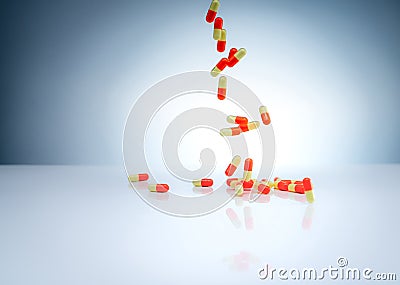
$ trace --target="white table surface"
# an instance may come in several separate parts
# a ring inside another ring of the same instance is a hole
[[[399,189],[400,165],[368,165],[307,169],[300,169],[314,180],[316,202],[311,205],[294,200],[272,195],[262,203],[249,203],[240,199],[235,199],[222,209],[206,216],[195,218],[179,218],[160,213],[142,201],[128,183],[122,167],[77,166],[0,166],[0,284],[237,284],[258,284],[271,281],[258,279],[258,271],[267,263],[277,268],[281,267],[292,268],[337,266],[336,261],[341,256],[348,258],[349,266],[363,268],[368,267],[377,272],[395,272],[400,279]],[[295,177],[299,171],[295,168],[286,168],[277,173],[280,177]],[[305,281],[277,281],[284,282],[306,284]],[[317,283],[328,283],[333,281],[325,280]],[[380,284],[385,282],[369,281]]]

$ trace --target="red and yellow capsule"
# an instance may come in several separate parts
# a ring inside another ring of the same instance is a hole
[[[149,175],[146,173],[142,173],[144,174],[137,174],[129,175],[128,178],[129,181],[132,182],[147,181],[149,179]]]
[[[259,128],[260,124],[260,122],[256,121],[252,121],[254,122],[250,122],[246,124],[243,124],[239,125],[239,129],[240,128],[242,132],[245,132]]]
[[[210,5],[209,9],[206,15],[206,22],[211,23],[213,22],[217,14],[219,6],[220,6],[220,1],[218,0],[213,0]]]
[[[310,178],[304,178],[303,181],[304,188],[307,200],[309,203],[313,203],[315,199],[314,198],[313,190],[313,186]]]
[[[267,181],[260,181],[262,182],[258,183],[257,188],[258,192],[262,194],[269,194],[271,189],[270,186],[269,186]]]
[[[193,185],[196,187],[211,187],[213,184],[213,180],[210,178],[205,178],[201,179],[192,181]]]
[[[226,31],[227,30],[223,29],[221,31],[220,39],[218,39],[217,44],[217,51],[220,52],[224,52],[226,48]]]
[[[231,48],[229,52],[228,58],[233,57],[231,56],[235,56],[234,55],[237,51],[237,49],[235,48]]]
[[[227,118],[227,122],[229,123],[243,125],[248,123],[248,119],[246,117],[238,116],[229,115]]]
[[[223,136],[236,136],[240,134],[241,132],[241,131],[240,127],[234,127],[230,128],[224,128],[220,130],[220,134]]]
[[[276,177],[274,180],[274,188],[282,191],[288,191],[288,185],[291,183],[287,182],[282,182],[280,178]]]
[[[220,40],[222,35],[223,21],[224,20],[220,17],[217,17],[214,22],[213,39],[216,40]]]
[[[168,192],[169,188],[170,187],[166,184],[149,184],[148,186],[148,190],[150,190],[150,192],[157,192],[161,193]]]
[[[228,166],[225,172],[226,176],[232,176],[236,170],[241,161],[241,157],[239,155],[235,155],[232,159],[231,163]]]
[[[260,106],[259,108],[259,112],[261,116],[262,121],[264,125],[269,125],[271,122],[270,116],[269,114],[266,106]]]
[[[215,77],[223,71],[226,67],[228,63],[228,59],[226,58],[222,58],[211,71],[211,75],[214,77]]]
[[[289,183],[291,184],[287,184],[287,191],[292,192],[298,193],[300,194],[304,194],[305,192],[303,184]]]
[[[304,194],[305,192],[305,188],[303,184],[303,181],[291,180],[282,180],[278,177],[277,176],[274,180],[274,188],[282,191],[286,191],[293,192],[301,194]]]
[[[244,168],[245,171],[252,171],[253,167],[253,160],[251,158],[247,158],[245,161]]]
[[[249,181],[250,180],[252,175],[253,161],[251,158],[247,158],[245,161],[244,168],[244,173],[243,178],[245,181]]]
[[[247,53],[246,49],[244,48],[240,48],[239,50],[234,53],[234,54],[229,56],[228,61],[228,66],[231,67],[232,67],[237,64],[240,60],[244,58]]]
[[[219,79],[218,85],[217,96],[219,100],[224,100],[226,98],[227,88],[227,78],[225,76],[221,76]]]

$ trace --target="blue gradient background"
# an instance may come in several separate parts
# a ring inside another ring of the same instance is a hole
[[[205,23],[204,16],[210,1],[39,1],[2,1],[0,11],[0,31],[2,40],[0,56],[0,164],[116,164],[122,161],[121,141],[124,124],[131,106],[142,92],[159,80],[177,73],[194,70],[209,70],[218,60],[211,34],[211,25]],[[400,163],[399,143],[400,39],[400,2],[371,0],[305,1],[290,0],[262,1],[245,1],[223,1],[220,11],[228,31],[228,47],[247,47],[248,55],[238,68],[230,70],[228,74],[242,81],[258,94],[269,108],[276,133],[277,159],[283,163],[299,164],[354,163]]]

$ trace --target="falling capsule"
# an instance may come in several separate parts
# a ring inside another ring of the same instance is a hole
[[[237,51],[237,49],[235,48],[231,48],[229,52],[228,58],[232,57],[233,56],[234,56]]]
[[[221,35],[219,40],[218,38],[217,45],[217,51],[220,52],[224,52],[226,48],[226,31],[227,30],[223,29],[221,31]]]
[[[222,35],[223,21],[224,20],[220,17],[217,17],[214,22],[213,39],[216,40],[220,40]]]
[[[228,61],[228,66],[231,67],[232,67],[238,63],[247,53],[246,49],[242,48],[240,48],[237,52],[232,55],[229,56]]]
[[[226,98],[227,88],[227,78],[225,76],[221,76],[219,79],[218,88],[217,92],[218,92],[217,96],[219,100],[224,100]]]
[[[211,71],[211,75],[214,77],[215,77],[223,71],[226,67],[228,63],[228,59],[226,58],[222,58]]]
[[[259,108],[259,112],[261,116],[262,121],[264,125],[269,125],[271,122],[270,116],[269,114],[266,106],[260,106]]]
[[[209,9],[206,16],[206,22],[211,23],[213,22],[217,14],[220,4],[219,0],[213,0],[210,5]]]

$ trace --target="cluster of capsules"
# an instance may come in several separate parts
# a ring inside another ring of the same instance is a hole
[[[305,177],[303,181],[283,180],[277,178],[272,182],[265,179],[258,181],[252,178],[253,159],[247,158],[244,164],[244,173],[243,178],[228,178],[226,182],[229,187],[235,189],[235,194],[239,196],[243,195],[244,191],[250,191],[255,188],[259,194],[269,194],[272,188],[279,191],[288,191],[306,195],[309,202],[313,202],[314,198],[312,190],[311,180]],[[220,5],[220,0],[212,0],[211,4],[206,15],[206,23],[214,23],[213,34],[213,39],[217,41],[217,51],[221,53],[226,50],[227,36],[227,31],[223,27],[224,22],[222,18],[217,16]],[[229,115],[227,118],[228,123],[238,125],[234,127],[224,128],[219,131],[222,136],[236,136],[249,131],[254,130],[260,127],[260,121],[249,122],[248,118],[240,116]],[[247,53],[246,48],[235,49],[237,48],[231,48],[227,57],[223,57],[210,72],[212,77],[216,77],[227,67],[234,67]],[[218,100],[225,100],[227,96],[227,80],[226,76],[220,76],[218,81],[217,96]],[[235,172],[241,161],[240,155],[235,155],[225,171],[226,176],[231,177]],[[261,119],[264,125],[268,125],[272,122],[266,106],[260,106],[259,111]],[[192,181],[194,187],[211,187],[214,181],[210,178],[203,178]],[[149,184],[148,189],[152,192],[168,192],[170,187],[166,184]],[[129,175],[129,182],[135,182],[146,181],[150,178],[147,173],[139,174]]]
[[[220,130],[220,134],[223,136],[236,136],[241,134],[241,133],[250,131],[259,128],[261,122],[257,121],[250,122],[249,123],[248,118],[241,116],[236,116],[230,115],[228,116],[227,117],[227,122],[233,124],[237,124],[237,126],[228,128],[224,128]],[[260,106],[259,110],[262,121],[264,125],[269,125],[271,122],[271,120],[268,112],[266,106]]]
[[[169,191],[169,185],[167,184],[148,184],[148,190],[151,192],[155,192],[164,193]],[[202,178],[204,179],[193,180],[192,182],[195,187],[211,187],[213,184],[213,180],[210,178]],[[140,173],[142,174],[137,174],[129,175],[127,179],[131,182],[139,182],[146,181],[149,179],[149,175],[146,173]]]
[[[313,203],[314,201],[313,187],[310,178],[305,178],[302,180],[283,180],[277,177],[273,181],[269,181],[266,179],[257,180],[252,178],[253,162],[252,158],[247,158],[244,163],[243,178],[228,178],[225,183],[231,188],[235,190],[235,194],[238,196],[242,196],[245,191],[251,191],[254,189],[261,194],[269,194],[272,189],[279,191],[286,191],[295,193],[300,194],[305,194],[306,198],[309,203]],[[226,176],[231,177],[236,171],[241,161],[241,157],[239,155],[235,155],[232,159],[225,172]]]
[[[244,191],[251,191],[254,187],[261,194],[267,194],[270,192],[270,188],[265,180],[258,181],[252,178],[253,162],[252,158],[246,158],[244,164],[243,178],[229,178],[225,181],[229,187],[235,190],[236,195],[241,196],[243,195]],[[232,159],[231,163],[227,167],[225,172],[226,176],[231,177],[236,171],[241,161],[241,157],[239,155],[235,155]]]
[[[167,184],[148,184],[148,190],[151,192],[155,192],[164,193],[169,191],[169,185]],[[128,180],[131,182],[139,182],[146,181],[149,179],[149,175],[147,173],[143,173],[141,174],[136,174],[130,175],[128,176]]]
[[[210,23],[214,22],[213,39],[217,41],[217,52],[224,52],[226,48],[226,29],[223,29],[223,25],[224,21],[221,17],[217,17],[218,10],[220,6],[220,0],[212,0],[208,11],[206,15],[206,22]],[[223,136],[235,136],[248,131],[256,129],[260,126],[260,121],[248,122],[247,117],[235,116],[232,115],[227,117],[228,123],[239,125],[235,127],[221,129],[219,133]],[[227,66],[232,67],[236,65],[240,60],[244,58],[247,52],[245,48],[235,49],[237,48],[231,48],[228,56],[221,59],[211,71],[211,75],[214,77],[218,76]],[[220,76],[218,83],[217,93],[217,97],[220,101],[226,99],[227,93],[227,80],[226,76]],[[263,123],[268,126],[271,121],[266,107],[262,105],[259,109]]]
[[[226,50],[227,36],[227,31],[223,27],[224,20],[220,17],[216,17],[217,15],[220,4],[220,0],[213,0],[210,5],[210,7],[206,15],[206,22],[210,23],[214,22],[213,35],[213,39],[217,41],[217,51],[222,53]],[[232,67],[236,65],[247,53],[246,49],[242,48],[238,49],[234,48],[231,48],[228,56],[221,59],[211,71],[211,76],[215,77],[223,71],[227,67]],[[225,98],[219,98],[222,100]]]

